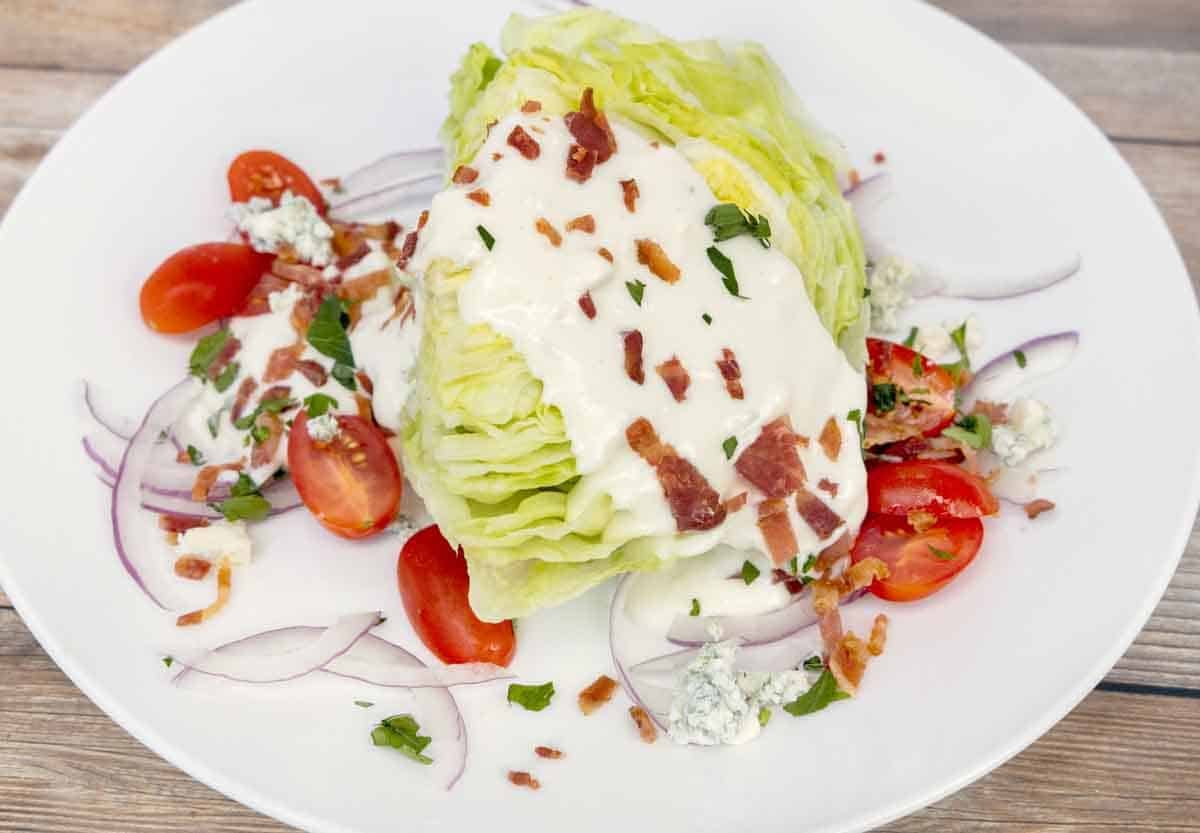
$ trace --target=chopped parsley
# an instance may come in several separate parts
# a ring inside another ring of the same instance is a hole
[[[697,598],[693,598],[691,604],[689,616],[694,617],[700,616],[701,612],[701,606],[699,601]]]
[[[206,421],[207,427],[212,438],[217,438],[220,426],[220,422],[221,416],[225,409],[223,406],[215,413],[209,416]]]
[[[854,422],[857,426],[860,438],[860,446],[865,443],[865,430],[862,413],[860,409],[853,409],[847,413],[847,420]]]
[[[825,666],[824,662],[819,655],[814,655],[805,660],[802,666],[805,670],[814,671],[814,672],[823,670]]]
[[[371,739],[375,746],[389,746],[415,761],[425,765],[432,764],[432,759],[422,753],[431,741],[431,737],[419,735],[420,727],[416,720],[409,714],[400,714],[385,719],[371,731]]]
[[[239,369],[239,363],[235,362],[229,362],[212,383],[217,392],[224,392],[229,388],[238,375]]]
[[[732,261],[715,246],[711,246],[706,250],[709,259],[712,264],[722,276],[722,282],[727,291],[732,295],[743,300],[749,300],[740,294],[739,286]]]
[[[838,689],[836,680],[828,669],[824,669],[816,683],[793,701],[784,705],[783,709],[793,716],[804,716],[822,710],[830,704],[839,700],[847,699],[850,695]]]
[[[240,473],[237,480],[230,489],[230,497],[214,506],[228,521],[245,520],[257,521],[264,519],[271,509],[271,504],[262,495],[253,479],[244,473]]]
[[[645,283],[639,280],[627,281],[625,285],[630,296],[639,307],[642,305],[644,295]]]
[[[375,705],[373,702],[361,700],[355,700],[353,705],[363,708],[370,708]]]
[[[230,337],[229,330],[221,329],[199,340],[192,352],[189,359],[189,372],[202,379],[206,379],[209,368],[220,354]]]
[[[817,560],[817,556],[814,554],[809,554],[802,566],[802,572],[808,573],[815,567]]]
[[[918,333],[918,328],[915,326],[911,327],[908,335],[902,342],[903,346],[911,348],[915,343]]]
[[[186,453],[191,464],[197,466],[201,466],[204,462],[204,458],[201,452],[193,445],[189,444],[186,448]]]
[[[748,234],[758,240],[764,248],[769,248],[771,232],[769,220],[763,215],[756,215],[743,210],[733,203],[723,203],[715,206],[706,214],[705,223],[713,229],[715,243],[733,238],[743,234]]]
[[[509,703],[514,703],[530,711],[541,711],[547,707],[555,693],[554,682],[548,682],[541,685],[534,685],[510,684],[507,691],[507,699]]]
[[[899,390],[895,383],[878,383],[872,385],[871,393],[873,409],[879,414],[885,414],[895,409]]]
[[[918,354],[913,357],[912,368],[913,373],[918,379],[924,375],[924,364],[921,356]]]
[[[1019,368],[1024,369],[1027,363],[1027,358],[1024,352],[1020,350],[1014,350],[1013,353],[1014,358]]]
[[[975,449],[982,449],[990,446],[992,435],[992,425],[986,414],[979,413],[965,416],[951,427],[944,430],[943,435],[964,443]]]
[[[261,401],[259,407],[264,412],[273,413],[277,414],[299,404],[298,400],[292,399],[288,397],[280,397]]]
[[[495,239],[491,233],[482,225],[478,225],[476,229],[486,248],[490,251],[494,248]]]
[[[250,437],[255,445],[260,445],[266,441],[271,436],[271,431],[269,427],[265,425],[259,425],[257,424],[250,427]]]
[[[174,658],[168,655],[162,658],[163,663],[167,668],[171,668],[174,662]]]
[[[862,291],[862,297],[865,299],[870,297],[871,293],[870,287],[864,287]]]
[[[788,571],[794,576],[799,574],[800,569],[798,556],[793,556],[787,563]]]
[[[354,368],[345,364],[339,362],[334,364],[329,374],[344,387],[351,391],[355,391],[357,387]]]
[[[308,343],[321,354],[333,359],[338,364],[345,365],[352,368],[356,365],[346,329],[346,323],[343,319],[344,309],[342,302],[335,296],[330,295],[324,299],[308,329],[307,336]]]
[[[331,408],[337,408],[338,404],[337,400],[325,394],[319,393],[314,393],[303,400],[304,407],[309,417],[314,418],[324,415]]]
[[[957,557],[957,553],[951,552],[937,548],[932,545],[928,545],[928,548],[935,558],[942,561],[946,561],[951,560]]]
[[[765,727],[769,722],[773,713],[770,708],[764,706],[759,709],[758,716],[758,722],[761,727]]]
[[[708,325],[712,325],[712,316],[707,313],[703,313],[701,317],[704,322]]]
[[[740,576],[746,585],[750,585],[758,578],[761,573],[760,569],[747,559],[743,564],[741,569]]]
[[[722,443],[722,448],[727,459],[732,459],[734,453],[738,445],[737,437],[731,436],[725,439]]]
[[[967,320],[950,332],[951,339],[959,351],[964,369],[970,369],[970,361],[966,341]]]

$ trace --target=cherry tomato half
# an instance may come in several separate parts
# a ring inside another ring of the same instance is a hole
[[[468,598],[469,580],[466,559],[449,545],[436,526],[429,526],[410,538],[401,551],[397,566],[398,585],[406,613],[418,636],[437,657],[447,663],[488,662],[506,666],[512,661],[516,646],[514,629],[511,621],[491,623],[481,621],[471,609]]]
[[[895,463],[874,463],[868,467],[868,512],[903,516],[915,511],[929,512],[938,517],[979,517],[995,514],[999,509],[998,502],[981,478],[954,464],[934,461],[911,460]]]
[[[863,525],[852,550],[852,559],[855,563],[872,556],[883,561],[889,569],[889,578],[874,581],[868,590],[876,596],[893,601],[911,601],[923,598],[937,592],[969,565],[979,551],[983,538],[983,524],[978,518],[940,518],[932,528],[917,532],[902,515],[869,515]]]
[[[308,175],[297,165],[280,154],[264,150],[251,150],[240,154],[230,165],[227,175],[231,198],[236,202],[245,202],[254,197],[266,198],[278,205],[283,193],[290,190],[293,194],[308,198],[322,215],[326,210],[326,203],[319,189]]]
[[[900,344],[878,339],[867,338],[869,361],[867,369],[868,409],[865,422],[867,447],[872,447],[916,436],[936,436],[955,419],[955,382],[950,373],[935,362]]]
[[[203,243],[185,248],[168,257],[146,280],[141,288],[139,301],[142,318],[149,327],[160,332],[174,334],[192,331],[235,312],[272,263],[274,255],[258,253],[242,243]]]
[[[317,443],[307,431],[307,411],[302,411],[296,416],[288,439],[288,467],[298,493],[308,509],[326,528],[343,537],[354,539],[367,537],[385,528],[396,515],[402,494],[402,478],[398,463],[382,432],[371,422],[359,416],[337,415],[339,432],[330,443]]]

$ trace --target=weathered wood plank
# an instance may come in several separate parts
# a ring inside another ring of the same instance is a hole
[[[8,207],[26,180],[60,135],[60,131],[44,130],[29,128],[7,128],[0,125],[0,218],[7,211]]]
[[[1200,280],[1200,147],[1177,147],[1132,143],[1117,143],[1117,147],[1133,168],[1163,213],[1180,248],[1194,285]]]
[[[64,129],[74,122],[88,107],[116,81],[119,76],[107,73],[20,69],[0,67],[0,126],[16,128]]]
[[[1020,43],[1079,43],[1188,50],[1200,49],[1200,4],[1192,0],[1057,0],[1053,3],[1042,0],[930,0],[936,5],[1001,41]]]

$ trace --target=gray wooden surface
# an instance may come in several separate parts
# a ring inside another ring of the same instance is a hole
[[[965,790],[886,828],[896,833],[1078,831],[1200,831],[1200,531],[1194,532],[1176,577],[1140,637],[1105,680],[1075,711],[1027,751]],[[1192,276],[1200,275],[1200,0],[944,0],[937,4],[1006,44],[1072,97],[1106,132],[1145,183],[1177,237]],[[141,747],[86,699],[39,649],[0,589],[0,831],[152,831],[165,830],[280,831],[286,828],[216,794]],[[0,214],[56,139],[89,104],[145,56],[176,35],[229,4],[223,0],[0,0]]]

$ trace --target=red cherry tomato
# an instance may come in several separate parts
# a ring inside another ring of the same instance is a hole
[[[379,428],[361,416],[337,415],[339,433],[330,443],[317,443],[307,431],[308,414],[303,410],[296,416],[288,440],[288,468],[301,499],[313,515],[326,527],[340,536],[355,539],[367,537],[385,528],[396,515],[402,493],[402,477],[396,458]]]
[[[471,609],[468,598],[469,580],[466,559],[451,548],[436,526],[429,526],[410,538],[401,551],[397,566],[399,590],[408,618],[422,641],[438,658],[447,663],[488,662],[506,666],[512,661],[516,646],[514,629],[511,621],[491,623],[481,621]]]
[[[869,361],[867,369],[868,409],[865,423],[867,448],[916,436],[934,437],[954,421],[955,413],[955,382],[950,373],[935,362],[902,345],[879,339],[867,338]]]
[[[234,313],[270,266],[274,256],[256,252],[246,245],[235,243],[206,243],[185,248],[168,257],[147,279],[141,288],[139,301],[142,318],[149,327],[160,332],[173,334],[189,332]]]
[[[888,566],[889,578],[874,581],[869,588],[870,592],[881,598],[894,601],[910,601],[920,599],[937,592],[969,565],[979,551],[983,538],[983,524],[978,518],[940,518],[934,527],[917,532],[902,515],[869,515],[861,529],[852,551],[852,560],[856,563],[868,557],[878,558]]]
[[[227,176],[231,197],[236,202],[245,202],[254,197],[266,198],[278,205],[284,192],[290,190],[294,195],[307,197],[322,215],[326,210],[326,203],[319,189],[308,175],[297,165],[279,154],[264,150],[252,150],[240,154],[230,165]]]
[[[868,467],[868,512],[904,516],[913,511],[927,512],[939,517],[979,517],[995,514],[999,509],[999,504],[982,479],[957,465],[934,461],[911,460],[897,463],[874,463]]]

